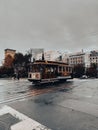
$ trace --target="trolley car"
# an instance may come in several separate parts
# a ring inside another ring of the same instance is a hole
[[[67,79],[71,79],[73,77],[72,74],[72,67],[65,63],[61,62],[49,61],[45,61],[40,60],[36,61],[30,64],[29,68],[28,79],[28,80],[34,84],[38,84],[51,82],[62,81],[66,81]]]

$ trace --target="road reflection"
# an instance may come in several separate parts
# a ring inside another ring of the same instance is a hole
[[[72,89],[72,87],[73,81],[69,81],[62,83],[61,82],[48,84],[38,85],[39,86],[35,85],[32,84],[26,80],[18,80],[20,81],[10,79],[10,80],[5,79],[3,80],[4,79],[0,80],[0,103],[3,103],[12,101],[17,100],[28,97],[33,96],[34,96],[46,93],[59,91],[70,91],[68,90]]]

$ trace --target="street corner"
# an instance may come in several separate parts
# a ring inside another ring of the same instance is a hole
[[[0,130],[52,130],[50,129],[36,121],[17,111],[14,109],[8,106],[3,106],[0,110]]]

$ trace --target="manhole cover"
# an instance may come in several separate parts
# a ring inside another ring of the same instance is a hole
[[[11,130],[10,127],[10,126],[19,122],[20,120],[11,115],[12,114],[6,113],[8,114],[5,114],[1,116],[0,117],[0,130]]]
[[[0,130],[10,130],[8,126],[7,128],[7,125],[5,123],[1,122],[0,123]]]

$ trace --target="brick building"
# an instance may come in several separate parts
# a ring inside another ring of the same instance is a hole
[[[4,64],[5,67],[11,67],[12,63],[13,60],[16,52],[16,50],[10,49],[5,49],[5,53]]]

